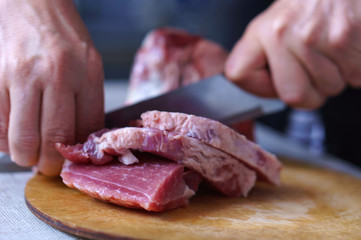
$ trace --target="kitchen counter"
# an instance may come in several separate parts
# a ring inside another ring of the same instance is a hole
[[[24,169],[18,167],[10,161],[7,155],[0,153],[0,239],[77,239],[77,238],[57,230],[48,225],[33,215],[28,209],[25,204],[24,197],[24,190],[26,183],[33,174],[29,168]],[[304,147],[294,142],[290,141],[287,137],[276,132],[264,126],[257,124],[255,131],[257,142],[263,147],[277,155],[293,158],[305,162],[347,173],[355,176],[361,179],[361,170],[333,156],[327,155],[317,155],[310,152]],[[106,111],[110,111],[121,105],[124,100],[126,89],[126,81],[107,81],[105,85],[105,107]]]

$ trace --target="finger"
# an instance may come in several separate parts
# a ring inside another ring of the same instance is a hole
[[[296,40],[294,41],[290,41],[292,51],[298,60],[306,68],[313,85],[322,95],[327,96],[333,96],[340,93],[344,89],[346,84],[337,65],[330,59],[323,55],[319,52],[313,48],[304,45]]]
[[[101,55],[95,49],[91,49],[88,53],[88,60],[87,64],[88,68],[87,74],[82,82],[85,84],[76,95],[76,142],[84,142],[89,134],[100,129],[104,127],[104,76],[102,60]]]
[[[353,87],[357,88],[361,88],[361,67],[360,69],[361,61],[361,46],[359,47],[360,49],[356,49],[351,46],[353,44],[346,44],[349,46],[341,50],[338,50],[333,52],[329,52],[324,49],[323,54],[333,61],[337,65],[340,70],[341,75],[345,83]]]
[[[325,41],[319,43],[319,48],[325,55],[330,57],[340,67],[344,80],[353,87],[361,87],[361,70],[360,66],[361,62],[361,49],[360,36],[358,28],[354,21],[350,21],[350,17],[345,17],[345,14],[349,13],[349,9],[345,8],[346,5],[340,5],[341,7],[332,9],[334,17],[330,18],[328,26],[327,37]]]
[[[9,95],[6,89],[0,89],[0,152],[2,152],[9,153],[8,140],[8,126],[9,122],[10,106]]]
[[[74,94],[70,89],[64,88],[60,88],[58,89],[52,86],[45,89],[43,96],[41,123],[41,141],[40,154],[38,166],[38,170],[45,175],[52,176],[59,174],[64,160],[63,158],[55,148],[55,143],[73,144],[75,136],[75,105]]]
[[[239,86],[248,91],[266,97],[272,97],[277,96],[271,80],[268,69],[266,56],[262,45],[256,35],[255,24],[252,24],[248,29],[243,37],[238,41],[227,60],[225,68],[225,75]]]
[[[96,81],[93,86],[89,86],[88,88],[84,88],[76,97],[76,142],[84,142],[89,134],[100,129],[104,127],[104,101],[103,82],[103,78],[104,77],[100,76],[100,80]]]
[[[38,160],[38,152],[40,139],[39,128],[40,103],[41,99],[41,91],[37,87],[31,86],[25,88],[13,86],[15,87],[10,88],[10,98],[11,106],[9,122],[9,148],[12,160],[21,166],[32,166],[36,164]]]
[[[341,64],[340,65],[343,70],[343,74],[346,82],[351,86],[355,88],[361,88],[361,71],[360,67],[361,63],[361,51],[357,49],[357,52],[352,52],[346,60]]]
[[[324,104],[325,98],[313,85],[307,71],[295,56],[283,45],[272,44],[274,45],[269,45],[268,52],[268,56],[270,60],[270,66],[276,91],[281,99],[288,104],[294,107],[314,109]]]
[[[240,82],[235,82],[238,86],[247,91],[256,95],[263,97],[277,97],[277,94],[273,85],[268,68],[264,68],[266,69],[258,69],[251,72],[245,76],[244,76]]]

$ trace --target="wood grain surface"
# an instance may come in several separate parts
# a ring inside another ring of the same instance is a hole
[[[191,199],[191,203],[188,207],[167,211],[163,213],[150,213],[145,211],[128,209],[96,200],[66,186],[62,183],[60,178],[50,178],[39,175],[35,175],[28,183],[25,190],[26,203],[31,211],[42,220],[63,231],[80,236],[97,239],[245,239],[361,239],[361,181],[353,177],[327,170],[288,162],[283,159],[284,167],[282,174],[282,187],[274,187],[264,184],[259,184],[253,189],[248,198],[227,198],[211,192],[201,191]]]

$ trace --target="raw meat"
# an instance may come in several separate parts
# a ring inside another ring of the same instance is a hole
[[[170,91],[184,85],[199,81],[199,80],[213,75],[222,72],[226,58],[228,53],[219,44],[204,39],[199,36],[190,34],[182,30],[171,28],[162,28],[150,32],[146,37],[136,55],[131,74],[128,95],[126,99],[126,103],[132,103]]]
[[[63,167],[61,175],[65,184],[70,187],[77,189],[95,198],[120,205],[132,208],[143,208],[149,211],[153,211],[157,212],[188,205],[189,203],[189,198],[193,196],[197,190],[198,186],[201,181],[201,177],[197,174],[188,170],[185,173],[182,165],[164,160],[159,157],[149,155],[139,154],[137,156],[142,162],[128,166],[114,161],[104,165],[98,166],[91,164],[79,164],[66,161]],[[191,181],[191,185],[186,184]]]
[[[141,115],[143,126],[167,131],[194,138],[198,139],[237,158],[251,168],[257,171],[261,179],[264,179],[269,182],[276,185],[280,185],[280,178],[281,164],[274,155],[264,150],[256,144],[248,140],[242,135],[236,132],[230,128],[216,121],[209,119],[181,113],[175,113],[155,111],[148,111]]]
[[[129,83],[129,87],[126,100],[127,104],[133,103],[171,91],[188,84],[197,82],[203,79],[222,72],[228,53],[221,45],[179,29],[173,28],[160,28],[149,33],[145,38],[142,45],[138,51],[133,65]],[[248,139],[253,140],[253,121],[246,121],[230,126],[235,130],[245,135]]]
[[[96,150],[103,153],[93,153],[93,155],[102,155],[106,154],[118,156],[124,152],[124,149],[130,149],[143,151],[155,154],[184,165],[186,167],[199,173],[220,192],[228,196],[247,196],[248,192],[254,185],[256,178],[255,173],[247,168],[243,164],[233,157],[198,140],[193,138],[156,129],[146,128],[127,127],[107,132],[103,134],[100,138],[92,139],[97,145]],[[68,152],[71,147],[67,147]]]
[[[219,143],[212,146],[213,140],[208,142],[191,134],[188,136],[180,133],[165,131],[153,128],[125,128],[112,130],[103,130],[91,135],[85,143],[72,146],[57,144],[57,148],[65,157],[75,163],[65,162],[62,173],[63,181],[68,185],[96,198],[132,208],[142,208],[152,211],[161,211],[187,205],[190,197],[194,195],[200,182],[203,178],[222,194],[229,196],[246,196],[256,181],[256,173],[245,166],[243,162],[256,170],[262,176],[270,182],[275,184],[279,183],[279,169],[272,169],[272,155],[265,152],[256,145],[244,139],[233,144],[229,149],[224,147],[230,142],[229,137],[217,137]],[[180,30],[168,28],[162,28],[149,33],[143,42],[142,46],[137,53],[132,70],[126,104],[132,103],[170,91],[182,86],[199,81],[223,71],[223,67],[228,53],[218,44]],[[253,140],[252,121],[231,126],[245,134]],[[234,150],[235,144],[241,144],[242,154],[227,150]],[[138,120],[132,123],[136,126],[142,126],[143,122]],[[207,126],[201,126],[199,134],[205,133]],[[152,153],[151,155],[138,154],[137,150]],[[226,129],[224,135],[230,134],[231,139],[234,134]],[[210,129],[206,134],[213,134],[214,130]]]
[[[104,133],[110,130],[106,129],[103,129],[99,131],[91,134],[90,134],[87,140],[84,144],[78,144],[71,146],[67,146],[61,143],[56,143],[55,145],[56,149],[60,152],[65,159],[72,159],[73,162],[80,163],[87,163],[91,162],[96,165],[102,165],[113,160],[115,158],[108,154],[98,151],[97,148],[98,146],[95,144],[94,139],[98,138]]]
[[[94,139],[98,138],[104,133],[110,130],[106,129],[103,129],[99,131],[91,134],[90,134],[87,140],[84,144],[78,144],[71,146],[67,146],[61,143],[56,143],[55,147],[62,155],[66,159],[70,159],[74,162],[79,163],[87,163],[91,162],[96,165],[102,165],[113,160],[115,158],[110,155],[97,150],[97,146],[94,141]]]

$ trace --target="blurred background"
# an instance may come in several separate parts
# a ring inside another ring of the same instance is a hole
[[[257,0],[257,4],[252,4],[253,1],[227,0],[120,0],[94,0],[90,1],[84,0],[75,0],[78,9],[94,41],[96,46],[103,56],[106,79],[123,78],[128,78],[134,56],[146,34],[157,27],[170,26],[178,27],[212,40],[219,43],[229,50],[240,37],[249,21],[260,12],[266,8],[273,1],[269,0]]]

